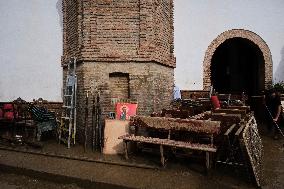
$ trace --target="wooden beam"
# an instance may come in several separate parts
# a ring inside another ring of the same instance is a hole
[[[164,168],[165,166],[165,161],[164,152],[163,145],[160,145],[160,149],[161,159],[161,163]]]
[[[127,159],[129,159],[128,153],[128,149],[127,142],[129,141],[124,141],[124,145],[125,159],[129,160]]]
[[[232,124],[234,125],[230,125],[232,126],[226,131],[224,135],[227,135],[225,136],[229,135],[236,126],[236,124]]]
[[[239,136],[241,132],[242,132],[245,127],[245,124],[242,124],[240,128],[239,128],[235,134],[235,136]]]
[[[221,122],[219,121],[198,120],[192,119],[186,119],[159,117],[140,116],[137,116],[133,117],[133,121],[134,120],[133,124],[139,127],[149,127],[157,129],[173,130],[177,130],[195,132],[199,133],[218,134],[220,131],[220,126]]]
[[[206,152],[206,171],[208,172],[210,168],[211,164],[210,163],[210,152]]]

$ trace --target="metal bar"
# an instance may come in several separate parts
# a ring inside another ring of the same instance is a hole
[[[268,112],[270,116],[270,117],[272,120],[274,124],[274,125],[282,136],[283,138],[284,136],[284,135],[278,124],[273,120],[273,117],[270,111],[267,106],[268,105],[265,105],[266,109]]]

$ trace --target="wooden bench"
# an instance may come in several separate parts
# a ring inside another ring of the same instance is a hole
[[[214,153],[218,150],[217,149],[216,147],[210,144],[209,145],[205,144],[199,144],[181,141],[172,140],[168,139],[164,139],[148,137],[140,136],[129,135],[126,135],[119,137],[119,139],[123,139],[125,143],[124,147],[125,151],[125,158],[129,160],[128,153],[128,148],[127,143],[131,141],[134,142],[139,142],[152,144],[156,144],[160,146],[161,162],[161,163],[163,167],[165,166],[165,162],[164,151],[163,146],[175,147],[176,148],[183,148],[193,150],[205,151],[206,153],[206,167],[207,171],[209,169],[211,165],[210,161],[211,161],[210,157],[210,153]]]
[[[133,123],[136,127],[135,132],[139,128],[144,127],[154,129],[158,132],[161,130],[168,132],[168,138],[160,138],[145,136],[137,135],[137,133],[130,135],[124,135],[119,137],[119,139],[123,139],[124,143],[125,158],[128,159],[128,142],[144,143],[153,144],[159,145],[160,149],[161,161],[162,166],[165,166],[164,146],[172,148],[181,148],[193,150],[201,151],[205,152],[206,156],[206,170],[208,171],[211,167],[211,158],[213,152],[214,154],[217,150],[217,147],[214,145],[213,136],[219,133],[220,129],[220,122],[216,121],[200,120],[178,119],[169,118],[161,117],[154,117],[136,116]],[[174,139],[172,139],[172,134],[177,131],[185,132],[189,132],[192,134],[202,134],[208,136],[210,142],[209,144],[205,144],[186,141],[182,141]]]

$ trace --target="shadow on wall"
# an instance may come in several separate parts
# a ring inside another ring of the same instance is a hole
[[[281,50],[281,59],[279,64],[276,70],[275,75],[276,82],[280,81],[284,81],[284,46]]]
[[[63,20],[62,5],[62,0],[58,0],[56,4],[56,6],[59,16],[59,20],[61,28],[62,30],[63,28]]]

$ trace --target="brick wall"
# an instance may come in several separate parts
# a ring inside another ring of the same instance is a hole
[[[130,92],[129,89],[130,89],[129,84],[129,74],[117,73],[111,73],[109,76],[109,86],[111,99],[112,98],[128,99],[129,97]]]
[[[145,62],[154,61],[171,67],[175,67],[175,58],[173,54],[173,0],[110,0],[63,0],[64,25],[63,40],[63,51],[62,64],[69,60],[71,56],[77,56],[79,61],[101,61],[105,62],[126,61],[139,61]]]
[[[158,111],[169,106],[173,96],[175,58],[173,54],[173,0],[63,0],[64,27],[63,38],[63,47],[62,66],[73,56],[76,56],[78,60],[77,71],[78,84],[77,93],[77,128],[79,141],[82,141],[84,126],[85,104],[87,90],[92,92],[96,91],[100,91],[102,112],[105,115],[114,110],[111,100],[113,94],[120,94],[125,97],[127,87],[129,99],[134,101],[138,101],[138,114],[143,115],[149,115],[154,111]],[[109,76],[117,73],[122,73],[129,78],[122,77],[110,78]],[[89,112],[88,130],[91,128],[91,112]],[[116,85],[122,82],[124,87],[118,88]],[[89,102],[89,110],[91,110],[91,99]],[[66,67],[63,72],[65,77],[66,71]]]
[[[124,63],[92,62],[81,64],[78,68],[78,76],[79,80],[78,87],[77,110],[78,114],[77,121],[79,139],[84,130],[84,121],[86,98],[86,91],[89,90],[94,93],[94,91],[99,91],[101,98],[102,115],[106,115],[114,109],[114,105],[111,102],[111,93],[109,75],[113,73],[121,72],[129,74],[129,85],[130,99],[138,102],[138,115],[149,115],[154,111],[159,111],[163,108],[168,108],[173,97],[173,79],[174,71],[172,68],[163,66],[155,63],[140,63],[138,64],[134,62]],[[91,128],[91,112],[89,113],[89,119],[88,127]],[[89,110],[91,111],[91,108],[92,97],[89,98]]]
[[[78,6],[77,1],[71,0],[63,1],[62,2],[63,22],[63,29],[64,27],[63,34],[63,51],[62,62],[64,62],[70,57],[79,55],[79,35],[78,30],[79,32],[78,24],[79,26],[78,10]]]
[[[265,65],[264,67],[265,71],[264,80],[265,78],[265,89],[267,89],[272,85],[273,71],[273,66],[271,53],[269,48],[265,41],[259,36],[255,33],[248,30],[240,29],[232,29],[234,30],[229,30],[224,32],[221,34],[215,39],[212,42],[208,47],[206,51],[204,60],[203,65],[203,89],[208,90],[208,88],[212,85],[211,76],[211,61],[214,54],[214,53],[219,46],[228,39],[237,38],[242,38],[250,40],[252,42],[259,47],[259,48],[263,54]]]

